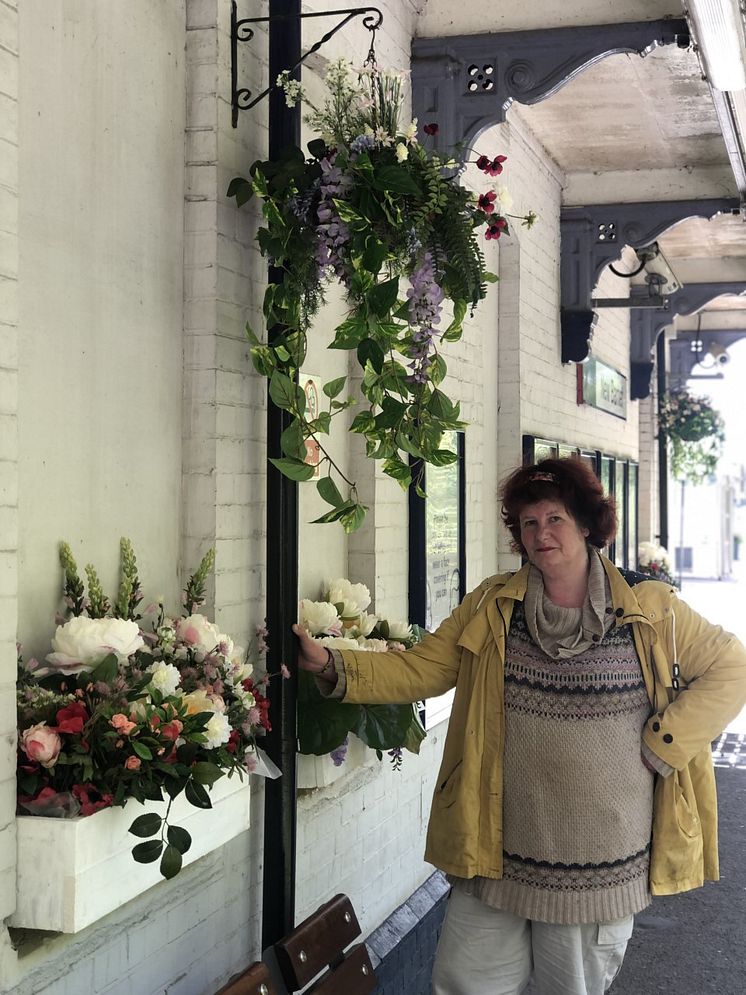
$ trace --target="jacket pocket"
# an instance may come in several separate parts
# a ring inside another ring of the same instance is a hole
[[[460,782],[462,759],[456,764],[445,777],[440,779],[435,795],[436,803],[443,808],[447,808],[453,805],[456,799],[458,786]]]
[[[670,776],[674,779],[673,788],[676,819],[680,829],[687,836],[693,838],[699,836],[701,831],[698,816],[696,812],[696,803],[693,798],[690,804],[684,787],[691,784],[687,769],[685,778],[680,778],[678,770]]]

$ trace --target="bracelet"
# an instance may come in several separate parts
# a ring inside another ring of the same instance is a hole
[[[331,651],[328,647],[325,647],[327,655],[327,660],[322,669],[317,672],[318,676],[324,675],[328,670],[334,666],[334,659],[333,655]]]

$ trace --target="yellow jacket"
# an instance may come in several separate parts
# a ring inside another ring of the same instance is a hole
[[[502,789],[504,734],[504,665],[505,642],[514,603],[525,597],[528,567],[515,574],[493,575],[470,593],[438,630],[406,653],[342,652],[346,678],[345,701],[353,703],[406,703],[439,695],[456,687],[442,761],[432,804],[425,859],[448,873],[461,877],[502,877]],[[716,787],[710,745],[746,703],[746,650],[734,636],[711,624],[677,598],[675,589],[658,581],[643,581],[632,588],[608,559],[602,556],[618,624],[631,624],[652,711],[642,736],[649,749],[675,770],[669,777],[656,776],[650,875],[651,892],[662,895],[686,891],[718,878]]]

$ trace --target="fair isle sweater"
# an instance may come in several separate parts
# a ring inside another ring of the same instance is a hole
[[[452,883],[490,905],[533,920],[562,924],[608,922],[638,912],[650,903],[648,876],[652,815],[653,777],[640,758],[641,732],[651,711],[630,626],[612,627],[582,652],[568,658],[552,659],[530,638],[523,605],[517,602],[511,621],[505,661],[505,729],[503,845],[503,879],[452,879]]]

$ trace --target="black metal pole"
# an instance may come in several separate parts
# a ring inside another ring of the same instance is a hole
[[[660,523],[659,534],[660,544],[669,549],[668,498],[668,467],[667,438],[659,429],[658,434],[659,501],[659,519]],[[656,342],[656,372],[658,421],[660,426],[660,415],[662,400],[666,390],[666,362],[665,339],[664,333],[660,333]]]
[[[267,474],[267,625],[269,632],[268,670],[276,673],[283,662],[291,668],[292,680],[275,681],[271,696],[270,718],[272,730],[267,737],[267,752],[283,772],[279,779],[266,781],[264,839],[262,950],[273,944],[295,926],[296,794],[296,647],[290,626],[296,619],[298,596],[298,515],[297,486],[268,463]],[[301,54],[301,0],[270,0],[270,16],[285,15],[286,19],[269,23],[269,79],[272,84],[281,71],[299,62]],[[276,88],[269,94],[269,160],[276,159],[283,147],[300,143],[300,108],[287,108],[283,91]],[[267,434],[268,457],[281,457],[280,436],[290,419],[268,399]],[[281,274],[271,266],[268,279],[275,284],[281,278]],[[270,340],[282,330],[270,329]]]

